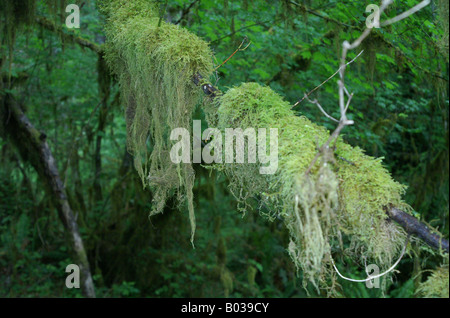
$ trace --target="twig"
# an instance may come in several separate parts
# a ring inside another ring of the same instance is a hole
[[[337,155],[337,158],[353,166],[355,166],[357,165],[353,162],[341,156]]]
[[[243,49],[242,47],[244,44],[246,40],[248,40],[247,36],[245,36],[243,40],[239,46],[227,59],[214,69],[214,71],[215,71],[225,64],[228,60],[229,60],[239,51],[243,51],[247,49],[251,43],[251,40]]]
[[[214,44],[228,37],[232,36],[237,33],[241,31],[255,26],[262,25],[268,29],[269,27],[264,25],[266,23],[270,23],[270,27],[273,27],[277,23],[281,21],[283,19],[280,17],[278,18],[273,20],[269,20],[255,23],[250,25],[245,26],[228,34],[214,40],[210,42],[210,44]]]
[[[392,48],[395,52],[403,57],[413,66],[422,72],[445,81],[448,82],[448,78],[446,78],[443,76],[437,73],[424,68],[417,64],[417,62],[410,57],[405,54],[402,50],[395,46],[395,44],[391,42],[384,37],[380,36],[379,39],[385,43],[388,47]],[[381,33],[376,34],[381,35]]]
[[[331,79],[341,70],[342,66],[340,66],[339,69],[323,82],[312,90],[301,99],[294,104],[291,109],[295,108],[298,104],[299,104],[306,98],[316,90],[322,86]],[[348,62],[345,66],[349,65],[350,64],[364,52],[364,50],[362,50],[355,58]]]
[[[347,103],[345,107],[344,112],[346,113],[348,108],[353,96],[353,94],[352,92],[349,96],[348,94],[349,99],[348,97]]]
[[[420,10],[429,4],[430,4],[430,0],[425,0],[408,10],[401,14],[393,18],[383,22],[379,25],[384,26],[386,26],[394,23],[406,18],[407,17],[411,15]]]
[[[339,120],[338,120],[331,116],[327,113],[326,113],[317,100],[318,99],[313,100],[313,101],[308,98],[306,94],[305,94],[304,98],[306,98],[308,102],[309,102],[316,105],[326,117],[334,121],[339,123]]]
[[[308,8],[304,5],[303,4],[299,4],[293,1],[289,1],[289,3],[290,3],[298,7],[299,7],[306,12],[316,16],[330,22],[350,28],[355,28],[355,26],[343,23],[339,21],[329,17],[324,16],[320,14],[314,10]]]

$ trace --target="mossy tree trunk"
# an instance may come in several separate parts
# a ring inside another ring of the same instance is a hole
[[[46,135],[35,128],[23,112],[21,107],[17,101],[11,95],[7,94],[0,100],[0,118],[1,122],[0,131],[17,149],[23,160],[28,162],[34,167],[51,199],[58,212],[60,218],[67,230],[69,240],[74,252],[76,260],[80,268],[82,291],[86,297],[95,297],[95,291],[87,257],[82,238],[81,238],[75,216],[68,201],[67,194],[63,183],[60,177],[55,160],[46,140]]]

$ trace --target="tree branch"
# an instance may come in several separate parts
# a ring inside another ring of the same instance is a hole
[[[400,226],[409,234],[417,237],[423,240],[426,244],[435,249],[440,249],[449,253],[449,242],[440,234],[433,233],[426,225],[407,213],[392,206],[386,209],[386,212],[390,219],[394,220]],[[221,95],[222,95],[222,92],[216,88],[210,83],[203,78],[199,73],[193,76],[194,84],[202,87],[203,92],[212,100]],[[317,153],[311,164],[315,163],[323,152],[330,151],[329,146],[332,141],[339,135],[341,130],[346,126],[341,120],[337,128]],[[306,173],[308,173],[312,167],[312,165],[310,165]]]
[[[293,1],[289,1],[289,3],[293,4],[293,5],[298,7],[302,10],[308,13],[318,17],[325,20],[325,21],[334,23],[338,25],[345,26],[345,27],[353,29],[356,28],[355,26],[347,24],[332,18],[325,16],[322,15],[316,11],[308,8],[308,7],[303,4],[300,4]]]
[[[21,107],[10,94],[6,94],[0,101],[0,131],[15,145],[24,161],[28,161],[35,169],[44,185],[57,210],[60,218],[68,232],[73,249],[80,268],[82,281],[82,288],[83,294],[87,297],[95,297],[94,286],[87,257],[74,214],[69,204],[64,186],[59,174],[55,160],[46,140],[46,135],[38,131],[32,124],[23,112]]]
[[[184,19],[186,15],[188,15],[191,9],[199,0],[194,0],[189,6],[183,9],[181,15],[179,19],[172,24],[178,25],[176,24],[178,24]]]
[[[407,233],[415,236],[421,239],[428,245],[435,249],[439,250],[443,250],[447,253],[449,253],[449,244],[448,240],[444,239],[441,234],[434,233],[424,224],[411,215],[392,206],[389,207],[386,207],[386,212],[390,218],[399,224]]]
[[[81,37],[77,36],[73,34],[63,32],[63,28],[61,26],[57,26],[54,22],[44,17],[37,17],[36,22],[47,30],[58,33],[63,39],[76,43],[82,47],[85,47],[90,49],[98,54],[102,54],[102,50],[101,46],[95,43]]]

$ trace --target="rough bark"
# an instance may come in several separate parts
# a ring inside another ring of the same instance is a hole
[[[46,135],[35,128],[25,114],[23,113],[22,108],[11,95],[7,94],[0,101],[0,131],[17,149],[23,160],[29,162],[37,172],[47,191],[50,196],[67,231],[77,261],[80,268],[82,292],[87,297],[95,297],[94,287],[87,257],[75,217],[68,201],[64,185],[60,177],[55,160],[46,140]]]
[[[449,244],[448,240],[444,239],[441,235],[437,233],[433,233],[425,224],[421,222],[413,216],[408,214],[407,213],[392,206],[385,209],[389,217],[400,225],[409,234],[418,237],[431,247],[438,250],[443,250],[449,253]]]

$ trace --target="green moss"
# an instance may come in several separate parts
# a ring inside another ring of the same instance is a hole
[[[449,269],[447,264],[446,266],[440,267],[432,271],[432,273],[427,280],[420,285],[418,289],[418,294],[426,298],[449,298]]]
[[[298,268],[303,270],[304,277],[315,284],[318,278],[326,274],[326,264],[329,260],[331,244],[336,244],[345,236],[351,240],[351,249],[346,252],[358,260],[363,256],[373,260],[381,267],[390,265],[399,252],[404,241],[404,233],[397,227],[386,221],[387,216],[382,208],[390,203],[408,210],[408,206],[400,199],[406,188],[393,180],[389,173],[382,165],[381,159],[369,157],[358,147],[352,147],[339,138],[336,143],[335,153],[348,161],[334,159],[332,153],[321,157],[307,177],[305,173],[317,152],[317,148],[329,138],[329,132],[323,127],[316,125],[303,116],[296,116],[291,109],[291,105],[270,89],[255,83],[246,83],[230,90],[220,98],[220,106],[218,110],[218,122],[221,129],[228,127],[278,128],[279,163],[277,173],[273,175],[261,175],[255,164],[219,164],[217,168],[224,171],[231,179],[231,190],[239,201],[243,201],[243,210],[247,206],[245,202],[252,198],[258,198],[270,219],[276,215],[283,218],[291,236],[289,252]]]
[[[206,42],[200,39],[185,29],[163,22],[159,25],[158,9],[153,2],[140,0],[128,1],[117,1],[103,1],[102,10],[106,13],[108,22],[105,29],[108,40],[105,57],[110,67],[118,77],[124,102],[126,106],[128,149],[134,156],[134,164],[142,180],[144,186],[148,185],[152,188],[154,205],[151,215],[162,211],[169,196],[175,192],[180,202],[187,202],[192,228],[192,239],[195,231],[195,222],[192,191],[194,180],[194,170],[190,164],[172,164],[169,153],[173,143],[169,140],[170,131],[179,127],[190,128],[192,123],[192,114],[202,92],[192,82],[193,75],[199,73],[207,78],[212,72],[212,54]]]
[[[289,104],[269,88],[253,83],[247,83],[231,89],[204,107],[209,126],[220,128],[278,128],[279,164],[275,175],[261,175],[256,164],[220,164],[213,167],[225,172],[231,179],[230,189],[241,204],[240,208],[245,212],[252,204],[251,200],[257,199],[269,220],[276,216],[284,219],[291,238],[288,250],[298,269],[303,270],[303,277],[317,286],[329,278],[331,246],[336,247],[345,239],[350,240],[350,247],[346,252],[357,261],[367,257],[382,268],[390,266],[404,243],[404,232],[388,221],[382,207],[391,204],[404,209],[410,208],[400,199],[406,188],[394,181],[379,159],[366,156],[360,148],[348,146],[340,137],[336,142],[336,148],[323,154],[307,176],[306,172],[320,146],[329,138],[329,132],[302,116],[296,116]],[[193,234],[195,226],[192,189],[194,180],[194,173],[191,164],[173,164],[168,156],[172,143],[167,138],[171,130],[178,127],[190,127],[193,112],[202,90],[193,85],[192,76],[198,73],[207,78],[212,72],[212,54],[206,43],[184,29],[160,21],[157,7],[144,0],[102,2],[108,20],[106,31],[108,39],[105,58],[118,78],[126,110],[128,146],[135,159],[135,166],[145,186],[149,185],[153,190],[154,207],[151,214],[161,212],[170,194],[176,193],[180,202],[187,201]],[[222,264],[221,277],[227,294],[232,291],[232,278],[224,263],[223,247],[219,244],[219,260]],[[335,153],[347,160],[335,159]]]

